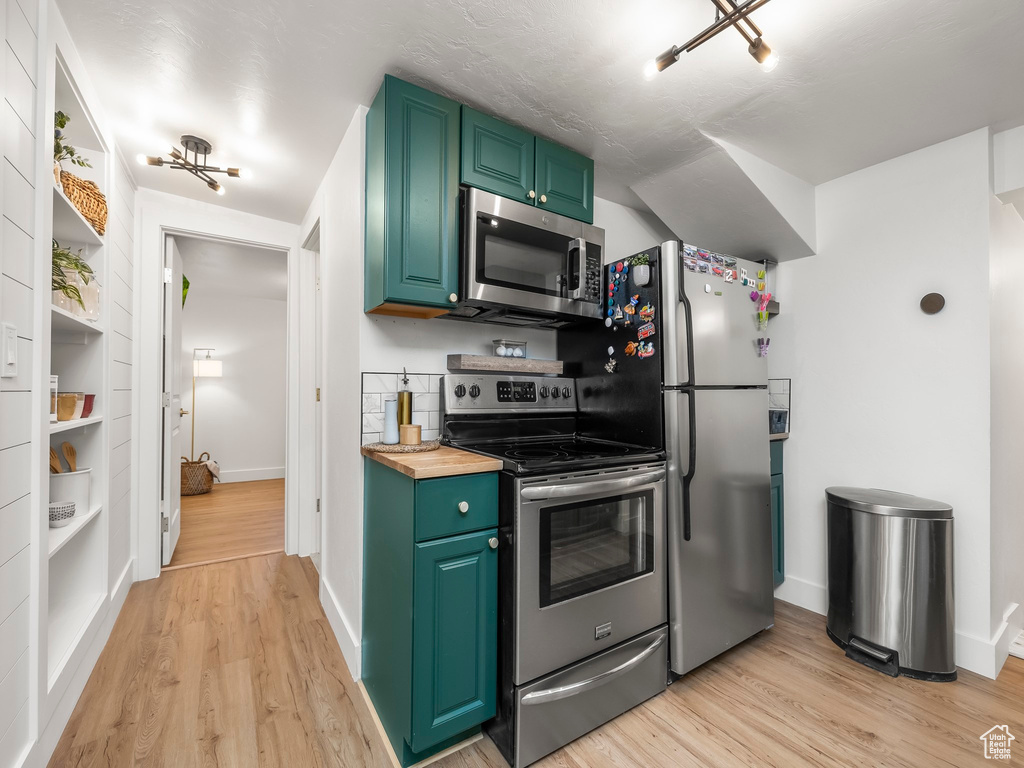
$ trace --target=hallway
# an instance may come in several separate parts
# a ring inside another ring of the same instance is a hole
[[[391,760],[359,689],[353,683],[317,597],[317,574],[309,560],[277,554],[176,571],[134,585],[107,644],[49,764],[55,768],[99,766],[321,766],[388,768]],[[938,684],[884,676],[848,661],[825,635],[823,617],[777,601],[776,627],[694,672],[662,694],[536,764],[548,768],[596,768],[600,766],[849,765],[965,765],[982,762],[979,736],[997,722],[1024,731],[1024,661],[1011,658],[996,682],[962,670],[956,683]],[[506,765],[489,739],[435,762],[439,768],[498,768]]]
[[[182,497],[182,513],[181,533],[170,564],[164,568],[165,571],[252,556],[284,551],[285,501],[285,482],[282,478],[230,484],[215,483],[209,494]]]

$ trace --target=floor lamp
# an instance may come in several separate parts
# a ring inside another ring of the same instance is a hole
[[[190,461],[194,461],[195,424],[196,420],[196,379],[202,377],[222,377],[222,361],[211,358],[211,352],[216,350],[212,348],[195,348],[193,352],[192,402],[191,437]],[[199,357],[198,352],[206,352],[205,357]]]

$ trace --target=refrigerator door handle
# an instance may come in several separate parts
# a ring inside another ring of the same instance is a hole
[[[685,473],[681,473],[682,478],[683,522],[683,535],[684,541],[691,541],[691,521],[689,491],[690,482],[695,473],[696,463],[696,442],[695,391],[687,391],[686,395],[685,414],[681,414],[685,419],[686,430],[680,428],[680,439],[687,442],[687,461]]]

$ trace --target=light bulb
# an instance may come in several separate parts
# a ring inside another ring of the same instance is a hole
[[[653,58],[645,64],[643,71],[644,78],[649,81],[654,79],[657,75],[659,71],[657,65],[657,63]]]
[[[222,185],[218,185],[216,191],[217,195],[223,196],[225,193],[225,189]]]
[[[143,165],[148,165],[148,160],[147,155],[139,153],[136,158],[138,164]]]
[[[778,52],[772,51],[765,60],[766,61],[760,63],[761,68],[765,73],[771,72],[778,66],[780,59]]]

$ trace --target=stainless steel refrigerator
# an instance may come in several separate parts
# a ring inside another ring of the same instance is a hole
[[[762,265],[737,259],[733,266],[712,261],[707,272],[703,272],[702,259],[676,242],[663,243],[660,254],[665,444],[668,460],[668,514],[670,665],[675,674],[684,674],[774,623],[767,380],[766,359],[759,355],[757,305],[751,296],[757,287],[742,284],[742,273],[755,282]],[[734,271],[732,282],[715,270]]]
[[[581,434],[664,448],[668,461],[667,501],[670,655],[671,671],[681,676],[774,623],[767,378],[766,359],[758,355],[757,304],[751,297],[761,265],[740,260],[706,261],[674,240],[642,252],[650,258],[650,280],[642,287],[635,285],[629,257],[610,264],[605,302],[609,321],[558,331],[558,353],[578,378]],[[638,310],[653,307],[652,332]],[[634,297],[636,314],[620,312]],[[641,358],[635,346],[641,342],[650,346]],[[755,284],[743,285],[743,271]]]

